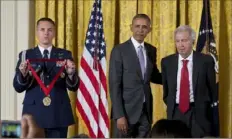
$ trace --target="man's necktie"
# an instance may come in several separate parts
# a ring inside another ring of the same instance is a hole
[[[43,57],[44,59],[48,59],[48,54],[49,52],[46,48],[43,52]],[[45,60],[44,65],[44,72],[48,71],[47,70],[47,62]]]
[[[190,98],[190,94],[189,96],[190,91],[189,78],[188,67],[187,69],[188,60],[182,60],[183,64],[183,66],[181,70],[181,75],[180,88],[179,103],[179,110],[183,113],[187,112],[189,108]]]
[[[139,46],[138,49],[138,56],[140,64],[142,75],[142,76],[144,80],[145,70],[145,61],[143,51],[143,46]]]

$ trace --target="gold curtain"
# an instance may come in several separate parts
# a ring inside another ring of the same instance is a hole
[[[197,33],[199,29],[202,9],[202,0],[122,0],[102,0],[102,6],[104,26],[104,30],[107,48],[107,60],[108,62],[111,50],[114,46],[116,44],[126,41],[131,35],[129,26],[133,17],[137,13],[146,13],[151,17],[152,23],[152,32],[147,36],[146,41],[157,47],[157,64],[160,70],[160,59],[175,52],[173,33],[176,27],[183,24],[189,24]],[[35,0],[35,21],[42,17],[50,17],[57,23],[57,33],[54,45],[58,47],[67,49],[72,51],[74,59],[79,67],[79,61],[82,54],[85,39],[85,35],[88,25],[90,14],[94,0]],[[220,80],[220,89],[219,93],[220,107],[220,133],[221,137],[232,137],[232,87],[229,86],[232,82],[232,72],[229,70],[232,69],[232,0],[211,0],[210,2],[211,14],[215,38],[219,54]],[[154,102],[153,115],[154,123],[158,120],[166,117],[166,107],[162,100],[162,86],[158,85],[152,85],[153,98]],[[82,123],[80,119],[74,118],[77,124],[69,127],[68,137],[81,133],[88,133],[86,128]],[[76,116],[75,107],[76,94],[73,92],[69,92],[74,116]],[[110,101],[108,97],[109,103],[110,105]]]

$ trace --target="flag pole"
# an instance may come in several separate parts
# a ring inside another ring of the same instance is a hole
[[[98,54],[99,56],[98,51],[99,51],[98,48],[99,43],[98,36],[98,21],[99,20],[95,19],[96,24],[94,25],[96,25],[95,32],[96,30],[96,34],[95,38],[96,42],[94,48],[94,58],[93,69],[97,71],[99,71],[98,66]],[[98,1],[98,0],[95,0],[96,7],[97,9]],[[97,11],[95,14],[95,17],[97,17]]]
[[[206,20],[205,22],[206,26],[206,45],[205,43],[206,49],[206,53],[209,54],[209,41],[210,43],[209,38],[209,31],[208,22],[209,24],[208,19],[208,9],[209,11],[208,6],[208,0],[202,0],[204,1],[203,6],[206,6],[204,7],[205,9],[205,14],[204,12]]]

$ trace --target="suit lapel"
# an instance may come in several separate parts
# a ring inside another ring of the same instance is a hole
[[[133,60],[134,58],[134,62],[136,63],[134,63],[136,70],[137,73],[139,77],[143,80],[142,73],[140,66],[139,60],[137,54],[137,52],[131,40],[131,39],[127,42],[129,42],[129,47],[130,51],[129,49],[129,55],[130,53]]]
[[[34,49],[35,53],[37,59],[41,59],[42,57],[42,55],[37,45]]]
[[[42,55],[37,45],[34,49],[35,53],[35,58],[37,59],[41,59],[42,57]],[[43,67],[43,62],[35,62],[42,67]]]
[[[148,77],[152,75],[151,74],[152,70],[150,70],[154,68],[152,68],[153,64],[151,60],[151,54],[147,45],[144,43],[144,45],[146,52],[146,66],[145,79],[144,80],[146,81],[150,78]]]
[[[195,89],[198,77],[199,67],[199,62],[200,62],[198,58],[196,53],[194,51],[193,54],[193,68],[192,79],[193,85],[192,83],[193,87],[193,92],[195,93],[196,92]]]
[[[174,55],[174,58],[172,59],[173,61],[169,64],[171,64],[170,68],[172,69],[170,69],[173,73],[172,74],[172,78],[170,79],[174,80],[170,83],[174,83],[172,85],[173,91],[172,92],[174,93],[174,97],[176,97],[176,93],[177,83],[177,79],[178,65],[179,64],[178,61],[179,57],[178,59],[178,54]]]

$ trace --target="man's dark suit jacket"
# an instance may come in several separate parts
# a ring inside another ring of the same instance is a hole
[[[74,124],[74,120],[70,103],[70,100],[67,92],[67,88],[72,91],[76,91],[78,89],[79,81],[77,75],[74,75],[74,80],[72,81],[66,76],[63,78],[60,76],[54,86],[50,93],[51,101],[51,106],[44,106],[43,99],[46,96],[37,82],[32,76],[28,76],[24,78],[19,70],[19,66],[21,62],[22,51],[19,55],[19,59],[17,64],[16,71],[13,83],[15,90],[20,93],[26,91],[23,103],[23,114],[25,113],[33,115],[37,124],[42,128],[49,128],[66,127],[72,124]],[[50,58],[53,59],[72,59],[71,52],[66,50],[53,47],[51,51]],[[56,74],[61,68],[54,62],[48,62],[47,67],[48,71],[43,80],[50,83]],[[41,59],[42,55],[38,47],[26,50],[26,59]],[[43,71],[44,62],[31,62],[31,66],[35,69],[40,69],[39,74]],[[66,75],[65,69],[64,72]]]
[[[144,101],[144,96],[145,96],[147,112],[148,112],[149,120],[150,124],[152,121],[152,97],[150,85],[150,82],[161,84],[162,80],[161,75],[157,68],[156,63],[156,48],[151,45],[147,43],[144,43],[146,51],[147,59],[146,72],[145,79],[143,79],[140,66],[138,56],[137,58],[137,53],[130,38],[129,40],[125,42],[114,47],[111,53],[109,75],[109,82],[110,94],[112,102],[112,115],[113,119],[117,119],[125,116],[130,124],[135,124],[139,119],[141,115]]]
[[[195,105],[195,109],[193,110],[196,116],[196,120],[200,126],[204,128],[206,130],[210,130],[210,124],[209,119],[211,112],[209,112],[211,103],[217,101],[216,92],[216,80],[214,66],[214,61],[212,57],[211,56],[200,53],[194,51],[193,54],[193,71],[192,75],[193,87],[193,92]],[[177,82],[178,60],[178,54],[173,54],[162,59],[161,64],[162,68],[163,90],[163,97],[164,101],[167,106],[167,115],[168,119],[172,119],[173,117],[174,108],[176,101]]]

